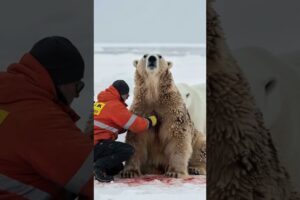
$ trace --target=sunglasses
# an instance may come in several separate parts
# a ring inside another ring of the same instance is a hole
[[[83,89],[85,85],[84,82],[80,81],[78,82],[77,82],[75,86],[76,88],[76,92],[79,94]]]

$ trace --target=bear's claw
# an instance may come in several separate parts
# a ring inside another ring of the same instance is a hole
[[[179,172],[169,171],[165,173],[165,177],[166,176],[174,178],[180,178],[182,176]]]
[[[122,178],[134,178],[140,176],[139,172],[137,171],[139,170],[135,170],[131,169],[133,170],[123,170],[120,174]]]
[[[206,170],[202,168],[196,167],[189,167],[188,172],[190,175],[205,175],[206,174]]]

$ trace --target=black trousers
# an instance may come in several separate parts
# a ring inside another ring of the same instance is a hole
[[[119,142],[111,140],[101,140],[94,148],[94,167],[95,173],[102,171],[106,172],[109,175],[115,175],[119,173],[123,168],[123,166],[122,162],[126,161],[127,160],[132,156],[134,152],[134,148],[130,145],[126,143]]]

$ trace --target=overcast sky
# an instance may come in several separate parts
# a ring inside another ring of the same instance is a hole
[[[95,0],[94,5],[95,42],[100,43],[155,43],[205,43],[206,37],[206,0],[146,0]]]

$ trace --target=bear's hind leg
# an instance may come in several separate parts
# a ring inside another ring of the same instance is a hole
[[[205,137],[202,137],[200,132],[198,132],[197,134],[196,132],[195,140],[193,144],[193,151],[192,156],[189,162],[188,170],[189,174],[194,175],[205,175],[206,173],[206,142]]]

